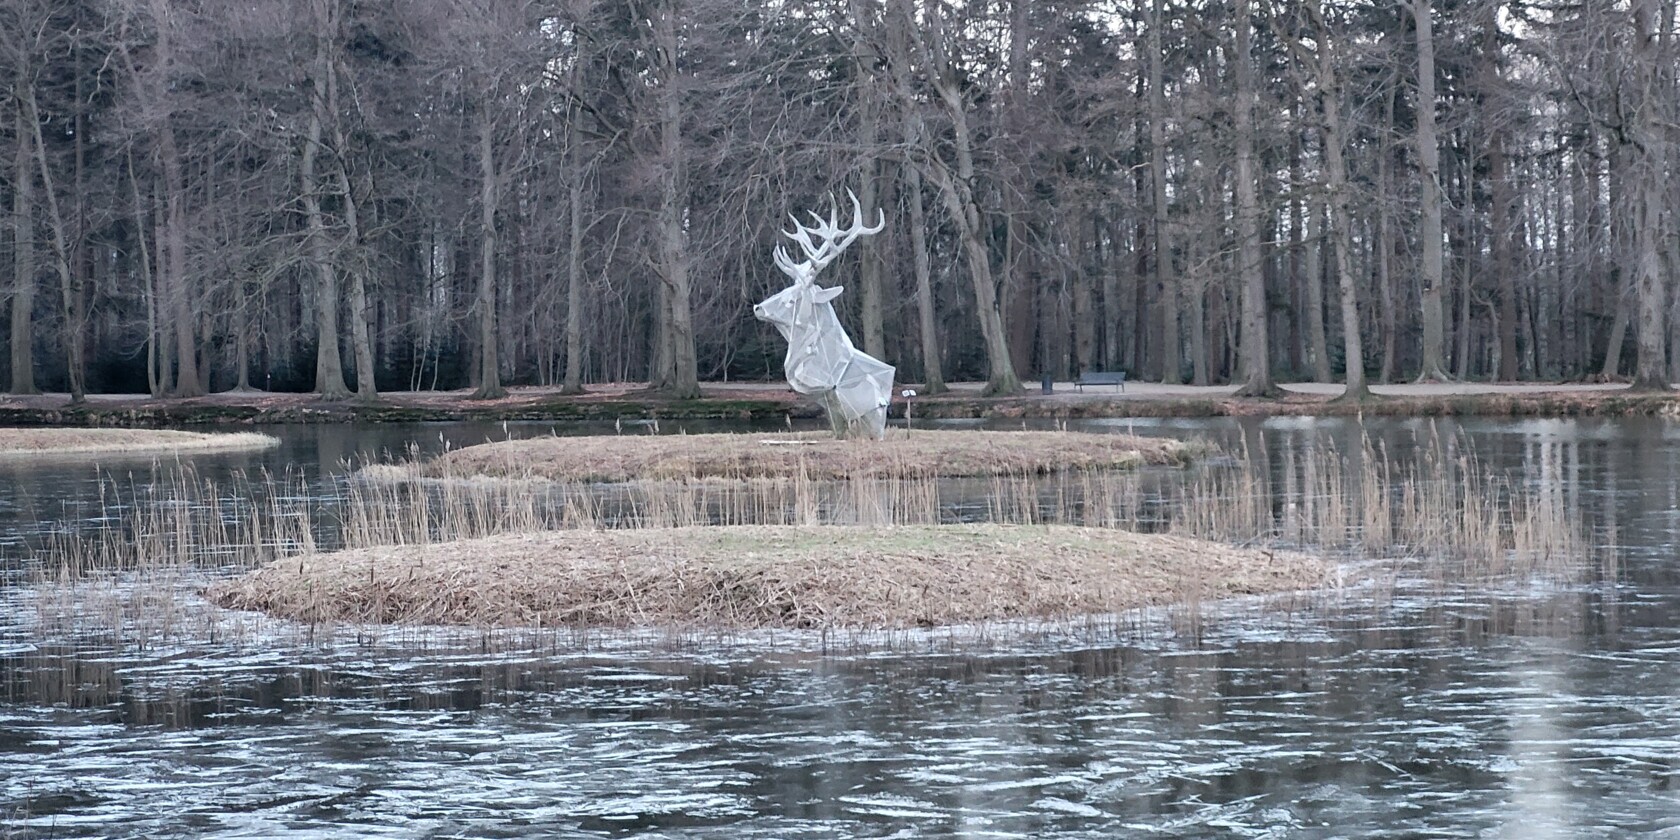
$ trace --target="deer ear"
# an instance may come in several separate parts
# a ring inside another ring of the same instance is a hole
[[[844,290],[844,286],[834,286],[816,290],[813,295],[814,301],[819,304],[824,303],[829,303],[838,297]]]

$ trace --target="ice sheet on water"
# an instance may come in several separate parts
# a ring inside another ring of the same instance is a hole
[[[1084,817],[1099,818],[1108,816],[1106,812],[1092,806],[1058,797],[1043,797],[1033,802],[1031,807],[1042,810]]]
[[[1088,781],[1085,777],[1072,775],[1058,775],[1001,780],[972,785],[970,789],[977,792],[992,792],[1030,788],[1036,789],[1063,786],[1085,787]]]
[[[169,650],[49,650],[29,629],[0,631],[8,693],[0,708],[0,815],[36,805],[59,836],[591,836],[781,837],[883,835],[912,823],[981,836],[1453,836],[1522,825],[1512,781],[1551,774],[1559,823],[1599,837],[1677,835],[1672,793],[1680,784],[1680,603],[1667,536],[1644,544],[1638,565],[1617,586],[1456,588],[1423,576],[1279,614],[1255,603],[1209,606],[1204,624],[1182,633],[1165,612],[1127,619],[1139,631],[1096,638],[1076,629],[991,627],[861,637],[837,648],[819,635],[771,631],[673,643],[662,633],[556,636],[353,628],[313,640],[270,625],[238,644],[192,642]],[[0,622],[26,620],[34,611],[3,592]]]
[[[853,813],[899,820],[906,819],[938,819],[947,815],[946,811],[932,803],[901,795],[881,793],[870,795],[845,795],[838,797],[838,801],[845,804],[845,810]]]
[[[647,683],[682,682],[688,679],[687,675],[677,674],[662,674],[642,672],[617,671],[605,673],[592,673],[589,677],[590,682],[611,683]]]

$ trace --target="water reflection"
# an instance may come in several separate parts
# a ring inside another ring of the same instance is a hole
[[[1054,629],[1004,644],[953,645],[935,633],[882,648],[854,649],[800,636],[598,650],[559,643],[533,650],[416,634],[370,639],[234,638],[175,649],[121,651],[41,644],[18,629],[28,602],[11,591],[0,646],[0,832],[60,837],[278,836],[673,836],[1460,837],[1680,836],[1680,572],[1674,554],[1680,481],[1668,425],[1657,421],[1309,421],[1273,419],[1135,424],[1136,431],[1205,435],[1256,460],[1283,490],[1292,455],[1311,442],[1404,455],[1441,440],[1451,470],[1472,453],[1484,468],[1512,476],[1623,549],[1560,583],[1487,585],[1407,578],[1329,594],[1284,612],[1255,604],[1224,607],[1190,633],[1165,615],[1137,617],[1106,638]],[[91,482],[70,470],[64,483],[0,475],[0,497],[71,511]],[[330,457],[291,440],[285,457],[326,475],[365,439],[333,442]]]

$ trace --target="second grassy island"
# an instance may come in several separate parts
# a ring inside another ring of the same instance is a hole
[[[417,465],[418,478],[477,476],[574,482],[620,482],[636,480],[731,479],[773,478],[800,475],[808,479],[968,477],[1007,475],[1042,475],[1061,471],[1127,469],[1150,465],[1182,465],[1203,449],[1196,444],[1161,438],[1059,431],[1010,431],[941,430],[908,432],[896,428],[882,441],[837,440],[824,433],[666,435],[622,435],[602,437],[550,437],[486,443],[451,451]]]

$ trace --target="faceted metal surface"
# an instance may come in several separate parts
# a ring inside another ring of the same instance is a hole
[[[855,211],[850,225],[843,229],[838,226],[838,208],[834,206],[826,219],[812,212],[813,224],[808,226],[794,218],[795,231],[782,233],[798,245],[807,259],[796,263],[781,246],[774,252],[775,263],[792,281],[792,285],[754,306],[754,316],[775,326],[789,344],[783,367],[790,386],[798,393],[816,396],[822,401],[837,437],[883,437],[895,368],[857,349],[836,316],[831,302],[841,294],[843,287],[819,287],[815,282],[816,275],[859,236],[877,233],[884,225],[884,213],[873,228],[865,225],[859,200],[848,191]]]

